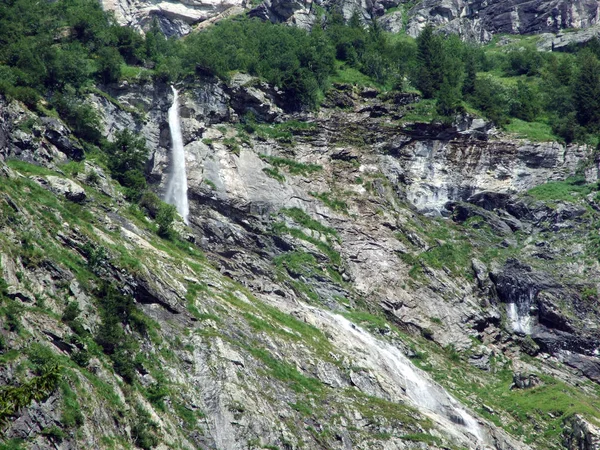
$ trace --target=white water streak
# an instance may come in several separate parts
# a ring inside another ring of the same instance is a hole
[[[188,224],[189,208],[187,194],[187,178],[185,162],[185,155],[180,125],[178,91],[171,85],[174,97],[173,103],[168,112],[168,119],[172,143],[172,153],[171,158],[172,168],[166,191],[165,200],[168,203],[174,205],[186,224]]]
[[[507,303],[507,316],[511,324],[512,330],[517,333],[527,334],[531,334],[533,325],[531,316],[528,311],[529,305],[527,304],[525,308],[521,307],[515,303]]]
[[[413,404],[419,408],[430,412],[429,416],[441,425],[447,427],[446,431],[453,435],[452,430],[463,430],[462,436],[471,435],[477,443],[472,448],[478,448],[485,446],[485,434],[477,420],[461,407],[460,403],[435,382],[423,371],[415,367],[399,349],[389,343],[377,339],[369,333],[341,316],[312,307],[308,307],[312,312],[344,335],[345,345],[358,349],[368,349],[368,354],[363,354],[369,364],[379,372],[387,374],[397,386],[401,388]]]

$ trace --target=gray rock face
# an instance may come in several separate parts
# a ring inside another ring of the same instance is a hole
[[[407,142],[403,139],[391,143],[389,151],[392,155],[387,158],[384,169],[388,175],[407,185],[406,194],[407,200],[420,210],[433,215],[444,214],[445,204],[450,201],[464,200],[486,190],[507,194],[524,191],[544,182],[563,178],[567,174],[575,173],[578,162],[585,158],[589,151],[585,146],[570,145],[566,147],[556,143],[533,143],[505,140],[474,140],[467,134],[459,134],[443,129],[437,131],[430,129],[427,136],[418,130],[409,131],[411,139]]]
[[[539,44],[539,48],[546,50],[566,48],[570,45],[583,43],[598,35],[596,25],[598,21],[599,7],[597,0],[537,0],[533,1],[515,0],[507,1],[495,0],[491,1],[441,0],[423,0],[404,12],[396,11],[386,16],[385,11],[401,4],[394,0],[325,0],[320,4],[327,10],[340,12],[347,21],[356,10],[365,24],[376,18],[388,32],[399,32],[403,27],[403,15],[406,15],[406,32],[413,37],[418,36],[426,24],[432,24],[440,32],[457,34],[464,39],[479,42],[489,42],[494,34],[502,33],[519,34],[546,34]],[[268,0],[251,11],[251,15],[275,22],[286,22],[309,28],[315,19],[311,2],[292,0]],[[576,29],[584,31],[563,33],[564,29]]]
[[[400,32],[403,28],[403,15],[402,11],[398,10],[382,16],[377,19],[381,26],[384,30],[392,33],[396,33]]]
[[[189,33],[194,25],[218,16],[233,8],[246,7],[246,0],[229,0],[225,1],[205,0],[159,1],[140,0],[133,2],[122,0],[101,0],[101,4],[105,10],[114,12],[118,24],[129,26],[140,31],[147,31],[156,18],[159,26],[165,35],[169,37],[180,37]]]
[[[563,436],[565,437],[566,447],[570,450],[596,450],[600,449],[600,428],[587,421],[579,415],[574,415],[569,421],[563,432]]]
[[[439,445],[520,450],[530,448],[479,417],[469,424],[428,374],[416,378],[426,379],[425,393],[413,390],[420,383],[394,363],[407,355],[469,400],[472,409],[507,418],[501,404],[467,391],[463,377],[452,372],[455,363],[482,386],[501,369],[531,374],[533,369],[509,367],[520,351],[527,351],[542,368],[570,380],[583,376],[595,380],[598,312],[583,298],[581,286],[564,281],[559,273],[537,269],[528,263],[469,254],[471,231],[491,230],[483,244],[493,250],[551,257],[558,252],[535,233],[562,233],[584,225],[588,209],[568,202],[545,203],[522,195],[524,191],[548,180],[564,180],[588,156],[587,148],[504,139],[485,122],[466,117],[453,127],[431,125],[397,126],[414,94],[379,98],[375,90],[339,86],[319,113],[287,113],[278,92],[248,77],[236,77],[229,86],[208,78],[197,84],[181,86],[181,110],[191,211],[189,228],[176,224],[191,245],[160,240],[140,216],[134,220],[101,171],[92,184],[85,173],[72,178],[113,197],[102,204],[86,199],[95,221],[87,228],[60,223],[60,230],[47,239],[75,259],[78,270],[94,270],[94,277],[115,281],[157,325],[158,339],[135,334],[145,357],[152,358],[154,368],[135,368],[144,387],[154,384],[154,370],[161,369],[178,403],[168,400],[163,411],[125,389],[108,360],[90,362],[89,370],[124,403],[145,408],[157,424],[164,447],[244,449],[251,445],[340,449],[359,448],[413,449],[428,446],[402,437],[427,433],[442,440]],[[42,298],[53,312],[39,317],[29,312],[23,320],[28,333],[66,356],[77,344],[68,342],[69,326],[61,321],[66,298],[80,305],[82,326],[94,332],[103,319],[94,309],[94,291],[59,261],[40,261],[30,267],[3,250],[1,265],[12,301],[31,306]],[[144,134],[153,154],[147,168],[154,188],[159,194],[168,174],[170,145],[166,114],[172,100],[167,86],[123,87],[111,91],[115,105],[95,96],[90,99],[101,113],[107,136],[127,127]],[[87,410],[77,443],[98,449],[98,436],[118,436],[134,441],[130,425],[112,417],[124,408],[97,401]],[[530,301],[531,331],[515,332],[507,321],[507,305]],[[20,131],[6,156],[36,155],[35,132]],[[236,121],[250,111],[261,117],[268,132],[241,133]],[[201,417],[191,431],[173,411],[180,407]],[[278,137],[278,122],[301,121],[288,136]],[[428,388],[437,392],[444,401],[423,406]],[[53,180],[67,189],[53,191],[60,197],[76,189],[69,183]],[[86,377],[81,375],[82,391],[96,392]],[[208,261],[196,257],[193,241],[202,247]],[[123,264],[124,255],[136,255],[133,268]],[[38,414],[31,428],[39,429],[47,420]],[[0,368],[0,380],[14,381],[15,377]],[[0,218],[3,233],[17,233]],[[2,207],[16,209],[0,196]],[[355,325],[336,313],[352,316]],[[61,160],[59,151],[48,167]],[[74,444],[66,439],[60,450]]]
[[[488,41],[493,34],[504,33],[524,34],[557,33],[566,28],[588,28],[597,22],[599,4],[593,0],[588,0],[569,2],[561,0],[525,2],[520,0],[483,2],[479,1],[469,2],[458,0],[425,0],[414,7],[410,12],[411,17],[407,31],[413,36],[417,36],[427,22],[446,31],[457,32],[462,36],[482,42]]]
[[[297,17],[308,14],[310,14],[310,9],[312,5],[312,1],[298,0],[266,0],[254,9],[250,11],[249,15],[264,20],[268,20],[274,23],[286,22],[289,21],[293,23]]]
[[[42,186],[48,189],[58,195],[63,196],[67,199],[74,202],[83,202],[86,198],[86,194],[84,189],[76,183],[71,180],[50,175],[43,177],[35,177],[34,180]]]

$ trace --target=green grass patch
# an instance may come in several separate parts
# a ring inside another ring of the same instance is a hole
[[[445,243],[440,245],[433,247],[419,255],[419,259],[430,267],[438,269],[446,268],[458,275],[464,275],[464,268],[470,264],[471,260],[472,248],[470,244],[464,243]]]
[[[261,349],[252,347],[247,349],[254,357],[262,361],[269,370],[270,375],[282,381],[289,383],[291,388],[296,392],[301,392],[320,393],[324,388],[321,382],[314,378],[303,375],[293,366],[285,362],[277,360],[268,351]]]
[[[374,87],[378,87],[376,83],[368,76],[359,71],[358,69],[351,67],[337,61],[337,70],[335,74],[331,79],[332,82],[336,83],[353,85],[358,86]]]
[[[302,163],[286,158],[271,156],[263,155],[260,156],[262,160],[270,164],[276,168],[285,168],[287,172],[293,175],[302,175],[306,176],[308,175],[322,170],[322,166],[313,164],[306,164]]]
[[[507,133],[511,134],[520,139],[525,139],[536,142],[558,141],[561,139],[554,134],[550,125],[542,122],[528,122],[515,118],[513,118],[504,128]]]
[[[384,329],[389,326],[387,320],[383,316],[377,315],[362,311],[350,311],[342,313],[342,315],[351,321],[361,326],[363,326],[371,330],[377,330]]]
[[[334,229],[323,225],[318,221],[309,216],[308,214],[299,208],[293,207],[295,208],[286,208],[281,210],[281,213],[294,220],[298,224],[310,229],[316,231],[326,234],[332,235],[337,237],[338,235],[337,231]]]
[[[56,172],[46,168],[47,167],[40,166],[30,163],[18,160],[10,160],[10,159],[5,162],[10,168],[19,172],[25,175],[36,175],[40,176],[49,175],[58,175]]]
[[[537,200],[546,201],[559,201],[576,202],[580,199],[588,194],[597,190],[598,186],[595,184],[586,184],[584,177],[571,177],[564,181],[549,182],[535,187],[530,190],[526,193]]]
[[[427,100],[423,99],[418,102],[413,104],[408,107],[405,114],[401,119],[401,123],[412,122],[417,122],[428,123],[432,121],[437,115],[436,110],[436,101],[429,99]]]
[[[408,434],[400,436],[401,439],[413,442],[422,442],[433,445],[442,445],[442,440],[437,437],[424,433],[415,433],[413,434]]]
[[[278,267],[287,269],[291,273],[297,276],[302,275],[309,276],[315,273],[318,269],[318,264],[316,258],[311,254],[300,251],[293,251],[278,256],[273,259],[274,264]]]
[[[277,168],[263,168],[263,172],[270,177],[273,178],[282,183],[285,182],[285,176],[279,172]]]
[[[348,213],[348,206],[346,202],[337,198],[331,193],[325,193],[309,192],[310,195],[322,201],[326,205],[332,209],[339,212]]]

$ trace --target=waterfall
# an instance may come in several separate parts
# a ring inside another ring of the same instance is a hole
[[[528,289],[527,293],[523,293],[516,298],[514,302],[507,303],[507,317],[510,322],[512,330],[517,333],[526,334],[531,334],[534,323],[534,318],[531,314],[531,307],[534,302],[535,293],[532,289]]]
[[[171,157],[172,167],[166,191],[165,200],[168,203],[174,205],[186,224],[189,224],[188,220],[189,210],[187,194],[187,179],[185,163],[185,156],[180,125],[178,93],[175,87],[171,86],[174,96],[172,105],[168,112],[168,119],[172,143],[172,155]]]
[[[485,434],[477,420],[461,407],[460,403],[447,392],[438,384],[430,378],[428,374],[414,366],[398,348],[384,341],[377,339],[369,333],[343,317],[314,307],[307,306],[313,315],[338,333],[338,337],[346,348],[351,349],[353,354],[360,355],[361,360],[356,362],[378,372],[385,375],[393,381],[393,389],[401,395],[408,397],[409,401],[448,432],[463,442],[468,440],[470,448],[484,448],[486,443]]]

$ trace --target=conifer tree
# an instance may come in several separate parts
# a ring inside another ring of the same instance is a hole
[[[594,54],[590,50],[585,50],[580,53],[578,60],[579,69],[574,81],[574,98],[577,117],[579,123],[589,129],[596,129],[600,128],[600,63]]]

